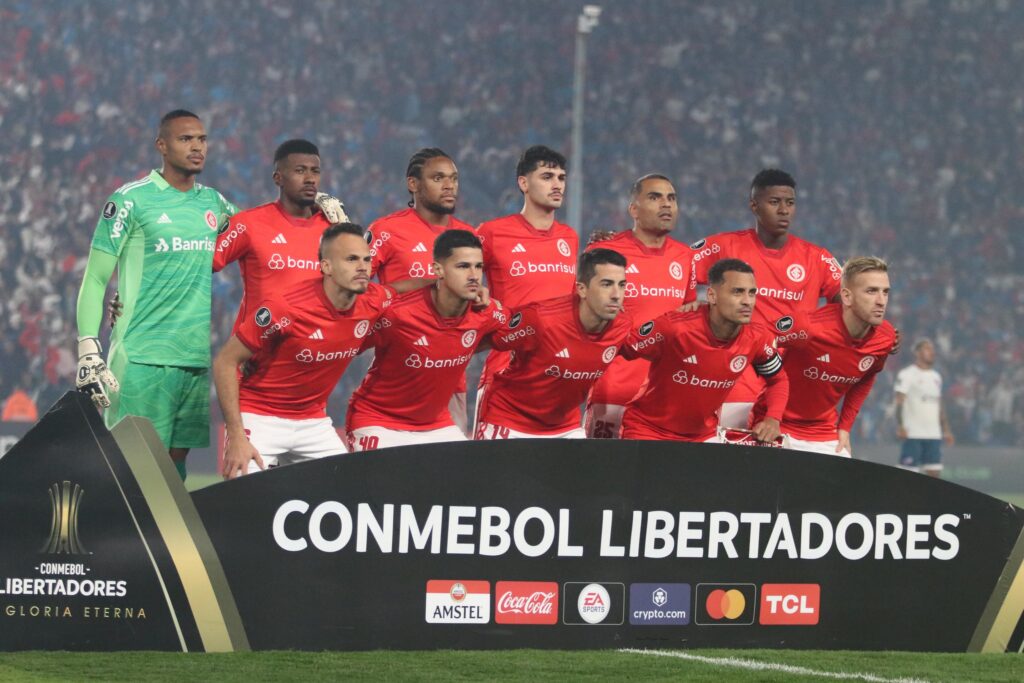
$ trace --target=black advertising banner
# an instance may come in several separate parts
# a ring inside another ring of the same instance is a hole
[[[430,445],[342,456],[240,479],[196,492],[193,499],[220,557],[253,648],[342,649],[409,648],[765,647],[950,651],[1019,649],[1024,580],[1020,575],[1024,513],[1010,505],[961,487],[886,466],[812,454],[718,445],[592,440],[535,440]]]
[[[444,648],[764,647],[941,651],[1020,651],[1024,634],[1024,511],[977,492],[887,466],[805,453],[722,445],[598,440],[545,440],[436,444],[333,457],[221,483],[188,496],[148,422],[129,417],[108,433],[87,400],[69,393],[0,462],[0,649],[169,649],[176,650]]]
[[[155,435],[147,421],[138,430],[133,418],[116,426],[117,440],[107,429],[87,398],[69,392],[0,461],[0,621],[0,650],[39,649],[84,650],[228,650],[245,648],[244,638],[224,637],[224,621],[209,623],[210,608],[196,600],[197,586],[209,581],[203,562],[216,559],[211,547],[197,555],[195,537],[205,538],[197,519],[190,529],[183,523],[181,507],[192,507],[164,451],[162,463],[151,451]],[[125,458],[118,440],[130,445],[135,464]],[[172,502],[170,483],[180,489],[178,503]],[[215,610],[223,601],[214,599]]]

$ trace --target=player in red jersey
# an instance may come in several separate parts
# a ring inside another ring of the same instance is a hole
[[[849,433],[861,406],[895,344],[896,334],[893,326],[884,320],[890,288],[886,262],[874,257],[859,257],[850,260],[844,267],[840,303],[829,304],[811,313],[797,311],[776,321],[775,328],[780,348],[785,348],[786,371],[790,379],[790,396],[781,424],[782,432],[789,435],[789,448],[851,457],[852,452]],[[752,414],[755,420],[766,411],[763,399],[759,399]],[[842,411],[837,409],[842,399]]]
[[[609,239],[591,244],[588,249],[605,248],[614,250],[624,255],[628,261],[625,307],[634,320],[650,320],[696,298],[696,291],[688,288],[693,252],[688,246],[669,237],[669,233],[675,228],[678,211],[676,191],[668,177],[651,173],[638,179],[632,186],[629,213],[633,220],[633,228],[616,234]],[[649,363],[644,360],[629,361],[621,357],[615,360],[596,384],[588,401],[585,424],[588,437],[594,438],[618,438],[623,411],[630,400],[635,397],[647,378]]]
[[[517,438],[584,438],[579,407],[597,380],[606,372],[632,327],[630,315],[621,311],[626,287],[626,259],[616,251],[599,248],[585,252],[581,257],[575,293],[527,305],[510,317],[507,330],[491,335],[491,346],[513,352],[510,365],[495,376],[480,409],[476,439]]]
[[[628,358],[641,357],[651,361],[648,385],[640,396],[627,406],[623,419],[622,438],[716,442],[718,425],[716,413],[723,399],[749,364],[767,381],[766,417],[752,428],[755,439],[772,443],[780,434],[779,423],[788,397],[788,380],[776,349],[773,331],[762,325],[751,322],[757,291],[752,268],[739,259],[724,259],[709,269],[708,306],[686,313],[672,311],[642,325],[632,333],[622,353]]]
[[[483,260],[481,242],[470,231],[450,230],[439,235],[433,246],[435,281],[434,286],[398,297],[376,323],[371,341],[377,353],[365,378],[350,400],[346,423],[350,450],[362,451],[401,445],[465,440],[465,434],[454,424],[448,405],[461,376],[482,338],[503,326],[507,318],[494,301],[483,307],[471,306],[482,290]]]
[[[458,198],[459,184],[458,169],[449,155],[439,148],[423,148],[416,152],[409,161],[406,174],[407,189],[410,195],[409,207],[378,219],[371,224],[368,237],[373,258],[373,273],[381,284],[389,284],[410,278],[433,278],[432,246],[437,237],[446,229],[457,229],[473,231],[473,227],[454,217]],[[465,431],[469,429],[467,407],[465,377],[458,385],[449,407],[456,424]]]
[[[336,214],[318,209],[317,198],[327,196],[319,192],[321,173],[319,149],[307,140],[293,139],[283,143],[275,150],[273,181],[280,189],[279,200],[236,213],[218,239],[214,253],[213,270],[218,272],[234,261],[238,260],[243,282],[243,296],[232,332],[255,310],[254,306],[275,292],[280,292],[304,280],[320,279],[320,261],[317,256],[321,234],[330,224],[348,221],[340,204]]]
[[[566,186],[567,164],[564,156],[546,146],[534,146],[525,150],[518,162],[516,171],[518,188],[525,198],[521,212],[483,223],[477,230],[484,249],[485,271],[490,294],[507,308],[515,310],[526,304],[572,293],[576,280],[576,263],[578,255],[578,236],[572,228],[555,220],[555,213],[562,205]],[[508,365],[509,353],[493,351],[488,356],[480,381],[477,397],[478,408],[492,377]]]
[[[326,413],[327,398],[352,358],[357,355],[371,328],[392,298],[393,289],[369,283],[370,255],[361,226],[345,223],[329,227],[324,233],[320,249],[322,279],[304,281],[281,294],[271,295],[246,316],[213,361],[214,378],[228,436],[223,475],[227,478],[273,466],[347,452]],[[239,379],[238,366],[248,362],[251,371]]]
[[[789,233],[796,211],[795,182],[791,175],[778,169],[764,169],[756,175],[751,184],[749,206],[754,218],[754,228],[739,231],[720,233],[698,241],[691,245],[695,252],[690,287],[695,291],[698,284],[706,284],[710,267],[720,259],[735,258],[748,263],[754,270],[758,288],[757,305],[754,312],[754,321],[769,325],[779,318],[799,311],[810,312],[818,308],[820,298],[835,301],[840,289],[841,265],[827,250]],[[746,372],[727,397],[719,415],[722,426],[734,428],[746,428],[753,403],[765,385],[752,370]]]

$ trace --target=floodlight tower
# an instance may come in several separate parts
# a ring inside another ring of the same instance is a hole
[[[584,177],[583,166],[583,127],[586,61],[586,38],[598,24],[602,8],[597,5],[585,5],[577,21],[573,86],[572,124],[571,139],[570,175],[568,193],[569,204],[568,209],[568,223],[578,231],[582,231],[582,202]]]

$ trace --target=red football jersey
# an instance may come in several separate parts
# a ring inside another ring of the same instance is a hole
[[[349,405],[346,427],[349,432],[361,427],[376,426],[409,431],[423,431],[437,429],[454,424],[448,409],[449,402],[480,340],[506,323],[506,316],[493,302],[483,309],[470,308],[459,318],[443,318],[435,309],[429,287],[407,293],[397,298],[376,323],[370,344],[376,348],[375,357],[360,387],[354,392]]]
[[[631,330],[632,322],[628,313],[622,312],[599,333],[588,333],[579,320],[579,298],[575,295],[563,296],[526,306],[511,317],[506,329],[492,335],[491,344],[496,349],[512,351],[510,365],[494,377],[481,405],[479,422],[486,422],[533,434],[555,434],[579,427],[581,422],[580,406],[596,381],[604,374]]]
[[[622,352],[626,358],[641,357],[651,361],[648,384],[643,393],[627,406],[622,420],[622,438],[636,438],[699,441],[707,440],[716,434],[718,410],[725,396],[748,365],[753,365],[758,373],[772,379],[775,386],[785,383],[785,375],[780,372],[782,365],[772,330],[755,322],[744,326],[735,338],[728,341],[717,340],[711,329],[709,308],[703,307],[698,311],[687,313],[672,311],[641,325],[631,333]],[[781,390],[772,393],[771,417],[781,418],[786,396],[778,397]]]
[[[433,276],[433,244],[436,238],[447,229],[460,229],[473,232],[474,228],[451,215],[449,227],[431,225],[424,221],[414,209],[407,208],[375,220],[369,227],[369,237],[372,259],[372,272],[383,285],[407,279]]]
[[[305,280],[321,278],[318,254],[320,237],[330,222],[318,211],[309,219],[293,217],[285,213],[279,201],[270,203],[240,212],[231,218],[227,228],[218,238],[214,254],[213,269],[216,273],[232,262],[238,260],[243,282],[243,295],[233,330],[237,330],[243,319],[256,309],[252,307],[277,292],[282,292]]]
[[[365,339],[393,297],[391,288],[371,283],[366,292],[357,296],[354,305],[347,311],[337,311],[323,290],[322,279],[305,281],[287,291],[260,302],[251,315],[244,316],[235,333],[241,342],[255,354],[250,361],[251,372],[240,379],[240,408],[244,412],[294,419],[325,418],[328,397],[351,360],[358,354]]]
[[[758,291],[752,320],[770,326],[778,318],[800,311],[810,312],[818,308],[820,297],[829,301],[838,294],[841,287],[841,265],[828,250],[790,234],[782,249],[768,249],[758,238],[754,228],[744,230],[720,233],[698,241],[689,246],[695,251],[690,286],[694,292],[698,284],[707,284],[707,272],[715,262],[727,258],[737,258],[746,262],[753,268]],[[764,384],[749,370],[728,397],[728,401],[741,402],[754,401]]]
[[[519,213],[482,223],[477,233],[483,244],[484,267],[490,296],[496,299],[507,309],[517,309],[527,304],[569,294],[574,291],[578,248],[578,237],[572,228],[556,220],[547,231],[537,230]],[[481,385],[488,384],[493,375],[508,365],[509,357],[507,353],[492,351],[488,355],[480,381]]]
[[[696,298],[696,291],[689,286],[693,252],[688,246],[670,238],[659,248],[648,247],[637,239],[631,229],[616,234],[612,239],[588,245],[587,251],[597,248],[606,248],[621,254],[627,258],[625,302],[625,310],[631,314],[633,320],[643,321],[653,319]],[[590,403],[599,404],[625,405],[636,396],[647,377],[650,363],[642,359],[630,361],[620,357],[615,360],[593,388]]]
[[[775,321],[775,329],[779,346],[786,349],[785,360],[786,372],[790,380],[790,395],[782,421],[782,431],[799,439],[814,441],[829,441],[837,438],[837,428],[849,431],[878,373],[883,367],[895,342],[895,329],[887,321],[869,331],[862,340],[851,337],[842,318],[842,304],[828,304],[811,313],[798,312]],[[763,402],[759,400],[752,414],[755,421],[765,412]],[[844,403],[841,416],[837,408],[841,399]]]

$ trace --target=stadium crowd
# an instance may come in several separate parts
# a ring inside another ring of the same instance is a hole
[[[750,225],[745,195],[752,175],[763,166],[784,167],[797,177],[800,210],[793,232],[826,247],[841,259],[859,253],[877,253],[892,264],[894,291],[889,317],[908,341],[924,335],[935,339],[953,429],[961,443],[1024,445],[1024,278],[1015,258],[1024,252],[1024,206],[1018,198],[1024,102],[1015,74],[1024,49],[1024,6],[1004,1],[824,3],[731,1],[719,3],[631,2],[609,1],[588,46],[584,211],[579,231],[627,227],[628,186],[638,175],[656,170],[676,180],[682,217],[676,236],[683,241]],[[272,200],[270,157],[276,144],[293,136],[315,140],[324,154],[324,187],[344,198],[351,217],[364,224],[405,204],[404,169],[412,150],[439,145],[455,157],[462,177],[458,216],[471,224],[518,210],[521,200],[514,183],[515,159],[526,144],[543,143],[568,151],[576,6],[527,0],[446,5],[443,12],[430,3],[320,2],[298,5],[248,0],[227,11],[217,2],[6,2],[0,15],[0,193],[0,400],[23,388],[43,410],[74,383],[75,299],[98,212],[110,191],[159,164],[151,143],[159,114],[178,106],[198,111],[211,134],[210,160],[202,178],[241,207]],[[905,354],[891,360],[862,412],[855,439],[892,441],[891,378],[912,356]],[[240,294],[236,268],[214,276],[214,347],[228,335]],[[340,411],[360,376],[350,372],[332,403]]]

